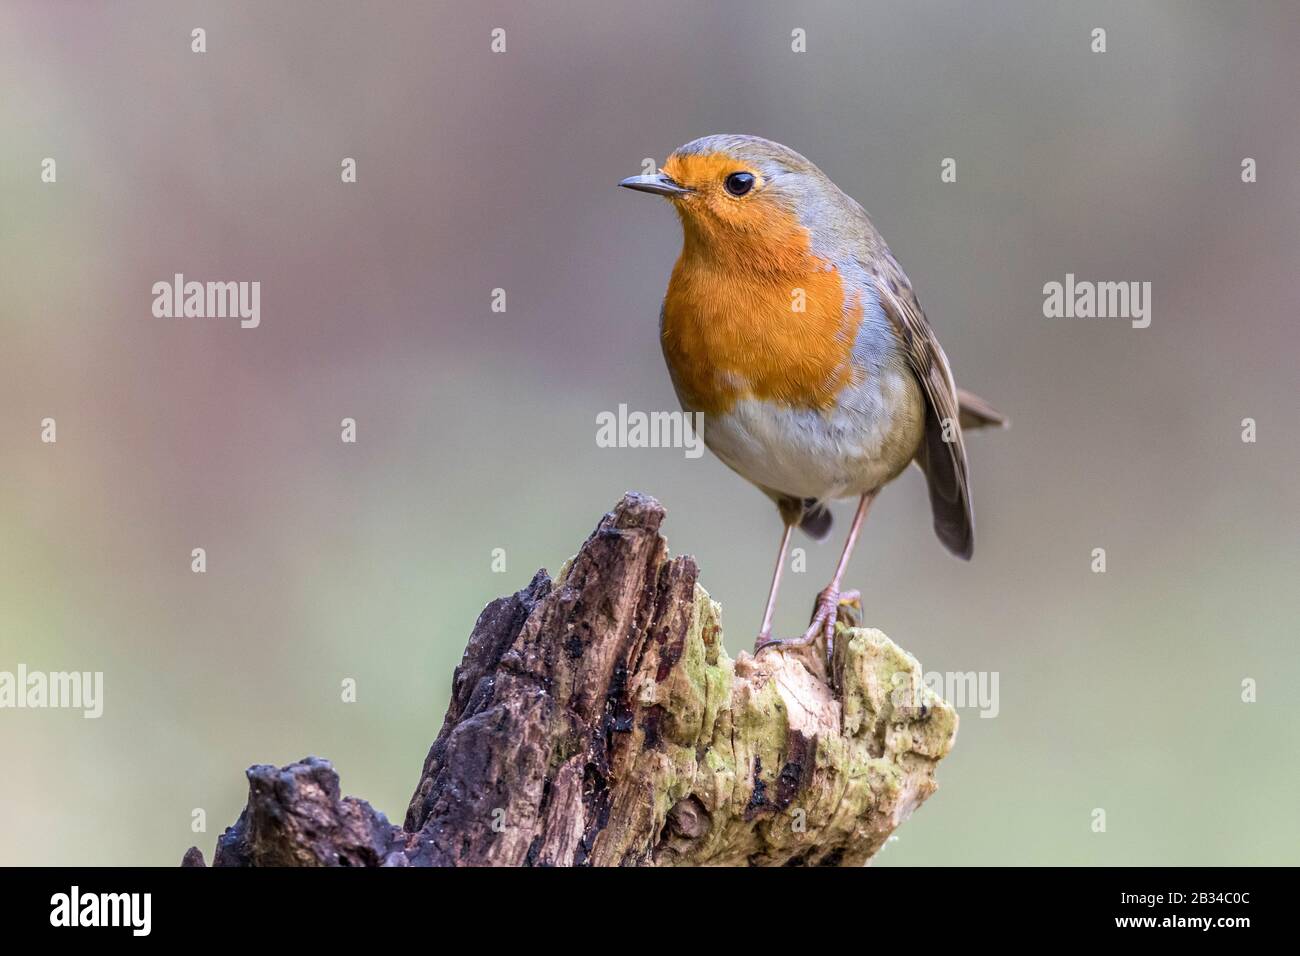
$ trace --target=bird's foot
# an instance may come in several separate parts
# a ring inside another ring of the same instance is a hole
[[[859,590],[839,591],[829,586],[819,593],[808,629],[801,636],[787,639],[771,639],[769,633],[761,633],[755,643],[755,654],[772,647],[802,648],[812,645],[820,636],[825,638],[828,666],[833,660],[833,639],[840,605],[854,606],[861,612],[861,598]]]

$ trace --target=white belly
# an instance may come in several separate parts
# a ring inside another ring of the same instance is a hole
[[[920,442],[924,425],[924,403],[917,385],[909,372],[885,369],[881,375],[856,388],[831,412],[792,408],[756,399],[740,399],[727,414],[704,417],[704,443],[733,470],[766,490],[793,497],[826,500],[860,495],[875,489],[896,477],[910,462]]]

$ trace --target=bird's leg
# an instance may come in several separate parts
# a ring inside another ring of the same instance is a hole
[[[794,524],[790,521],[786,520],[767,602],[761,628],[755,643],[756,650],[770,640],[771,623],[774,612],[778,590],[788,545]]]
[[[824,635],[826,639],[828,661],[833,653],[833,638],[839,604],[860,601],[860,593],[856,591],[841,592],[840,585],[853,551],[862,524],[869,508],[877,493],[873,491],[862,496],[847,536],[846,542],[831,583],[819,593],[809,627],[801,637],[780,641],[768,641],[764,646],[783,645],[801,647],[811,644],[820,636]]]

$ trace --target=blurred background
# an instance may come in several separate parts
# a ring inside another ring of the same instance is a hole
[[[671,550],[696,555],[736,655],[756,633],[780,529],[773,506],[708,454],[596,447],[598,412],[677,408],[657,342],[657,312],[681,238],[669,206],[613,184],[708,132],[752,132],[792,145],[866,206],[908,272],[962,382],[1012,416],[1011,431],[969,436],[978,524],[975,560],[954,561],[932,535],[923,478],[911,471],[879,499],[847,577],[864,591],[867,617],[934,671],[998,671],[999,715],[967,710],[937,793],[879,856],[878,864],[1243,864],[1300,862],[1300,552],[1297,424],[1300,10],[1295,4],[962,2],[431,4],[313,2],[50,4],[9,0],[0,18],[0,669],[104,671],[105,713],[0,710],[0,863],[176,864],[192,842],[207,854],[245,803],[244,767],[318,754],[334,760],[344,787],[400,821],[447,702],[451,673],[482,605],[564,561],[626,489],[661,498]],[[1152,324],[1043,318],[1043,285],[1070,272],[1081,279],[1152,282]],[[190,279],[261,281],[261,321],[153,318],[151,284],[180,272]],[[786,578],[776,632],[797,633],[832,570],[852,506],[842,503],[830,542],[808,543],[808,572]],[[357,444],[340,442],[341,418],[358,421]],[[357,159],[357,183],[340,183],[342,158]],[[43,158],[57,159],[57,185],[40,182]],[[57,444],[39,441],[44,417],[57,419]],[[208,572],[191,573],[192,548],[207,549]],[[1241,182],[1242,158],[1258,161],[1258,183]],[[207,53],[190,52],[192,28],[207,30]],[[939,182],[943,158],[957,159],[957,182]],[[1107,53],[1091,52],[1093,27],[1107,29]],[[490,52],[494,27],[506,29],[507,53]],[[507,312],[491,311],[492,289],[507,290]],[[1245,417],[1257,420],[1258,442],[1242,443]],[[1096,547],[1107,549],[1107,573],[1091,572]],[[791,52],[793,29],[806,30],[807,53]],[[1244,679],[1258,682],[1258,702],[1242,703]],[[194,809],[206,811],[207,833],[190,832]],[[344,679],[357,681],[356,703],[340,701]]]

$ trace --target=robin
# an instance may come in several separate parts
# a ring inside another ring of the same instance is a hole
[[[685,238],[661,310],[661,346],[677,394],[685,411],[703,413],[705,443],[723,462],[774,500],[785,527],[755,650],[779,644],[805,646],[824,636],[830,654],[839,604],[860,601],[859,592],[840,589],[862,522],[881,488],[916,461],[927,478],[935,532],[946,549],[966,560],[973,552],[973,516],[963,429],[1006,423],[988,403],[956,387],[948,362],[901,267],[863,209],[805,157],[778,143],[749,135],[711,135],[678,147],[658,173],[627,178],[618,185],[667,198],[680,218]],[[795,525],[819,541],[830,533],[829,501],[853,496],[859,500],[833,579],[818,596],[807,632],[790,640],[772,641],[771,624],[787,548]]]

